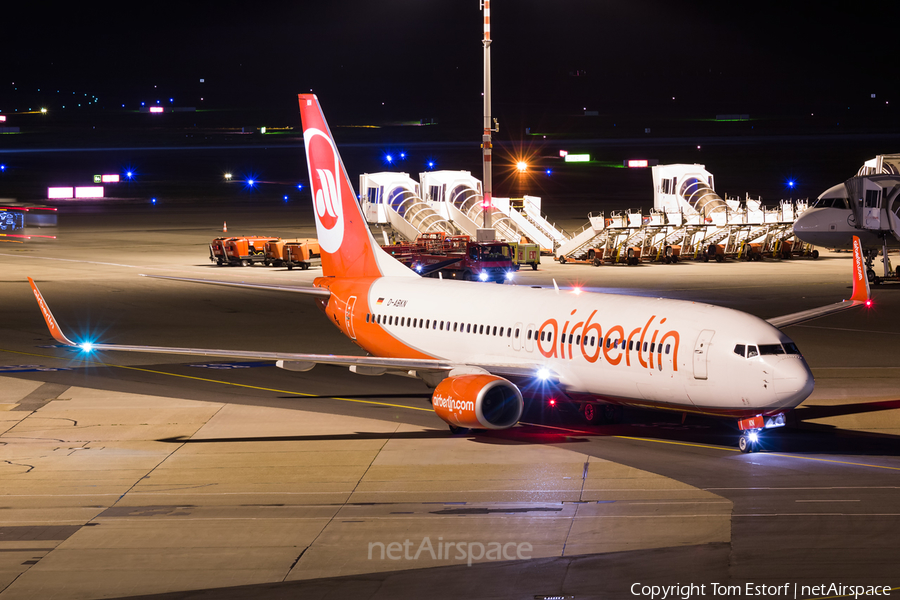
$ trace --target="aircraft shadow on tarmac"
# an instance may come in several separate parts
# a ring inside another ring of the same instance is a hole
[[[475,431],[455,436],[477,443],[491,445],[534,445],[583,443],[599,438],[607,437],[654,440],[735,449],[738,435],[737,427],[733,423],[710,417],[691,415],[682,422],[680,416],[661,415],[654,411],[626,409],[619,424],[589,425],[579,421],[576,414],[556,414],[538,421],[541,425],[526,422],[510,429],[494,431]],[[803,407],[796,409],[789,426],[764,432],[758,449],[763,452],[785,452],[801,454],[900,456],[900,436],[843,429],[834,426],[807,422],[818,418],[900,409],[900,399],[849,405]],[[156,440],[164,443],[195,444],[233,442],[332,441],[406,439],[442,439],[454,435],[442,427],[417,431],[391,432],[355,432],[342,434],[211,438],[172,437]],[[400,394],[388,398],[422,398],[420,394]],[[387,398],[382,395],[353,395],[354,398]]]

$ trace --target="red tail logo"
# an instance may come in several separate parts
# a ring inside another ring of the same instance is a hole
[[[330,253],[337,252],[343,240],[344,230],[344,220],[340,180],[341,168],[337,152],[330,137],[324,132],[316,128],[309,128],[304,131],[304,140],[307,154],[310,158],[310,163],[316,166],[311,180],[319,244],[323,251]]]

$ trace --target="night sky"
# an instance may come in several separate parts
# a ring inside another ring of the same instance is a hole
[[[135,107],[142,101],[221,109],[294,110],[295,93],[312,90],[346,121],[435,118],[446,121],[479,119],[482,81],[481,15],[476,0],[319,1],[315,2],[215,2],[71,3],[58,8],[37,8],[31,3],[3,7],[1,111],[8,113],[44,105],[56,110],[98,97],[97,102],[81,109]],[[794,113],[885,110],[885,102],[898,102],[896,2],[714,2],[543,0],[496,0],[492,7],[494,113],[508,120],[524,122],[542,115],[589,110],[679,115],[735,113]]]

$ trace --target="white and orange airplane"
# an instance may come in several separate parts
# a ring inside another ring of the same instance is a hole
[[[343,365],[360,374],[396,373],[420,378],[435,389],[431,401],[434,411],[455,431],[463,429],[504,429],[516,425],[524,410],[523,389],[529,398],[552,391],[579,405],[590,421],[602,405],[630,405],[738,418],[742,433],[739,444],[742,452],[756,449],[759,430],[784,424],[784,414],[804,401],[813,390],[813,375],[795,344],[779,328],[871,302],[858,239],[854,243],[852,298],[846,301],[766,321],[740,311],[688,301],[594,293],[582,293],[422,278],[381,250],[369,230],[316,97],[302,93],[299,100],[323,271],[311,289],[166,277],[186,281],[265,289],[277,289],[313,295],[335,326],[370,355],[350,356],[76,343],[65,337],[32,279],[28,278],[53,338],[86,351],[127,351],[273,360],[284,370],[306,371],[318,364]]]

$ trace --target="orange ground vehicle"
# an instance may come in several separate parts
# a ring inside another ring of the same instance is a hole
[[[265,254],[264,264],[267,266],[282,266],[286,263],[284,254],[287,244],[292,243],[302,243],[311,241],[315,243],[315,240],[310,240],[298,238],[290,239],[279,239],[267,241],[264,248]]]
[[[285,243],[283,249],[283,263],[290,271],[294,266],[298,266],[304,270],[308,269],[312,266],[321,266],[320,248],[316,239],[307,239],[305,240],[296,240]]]
[[[225,251],[224,246],[225,242],[234,238],[228,237],[218,237],[220,238],[215,238],[209,246],[210,260],[220,266],[226,263]]]
[[[279,238],[264,236],[242,236],[225,239],[222,243],[224,250],[224,263],[233,266],[239,265],[250,266],[258,262],[264,262],[265,258],[265,246],[266,242],[275,241]]]

